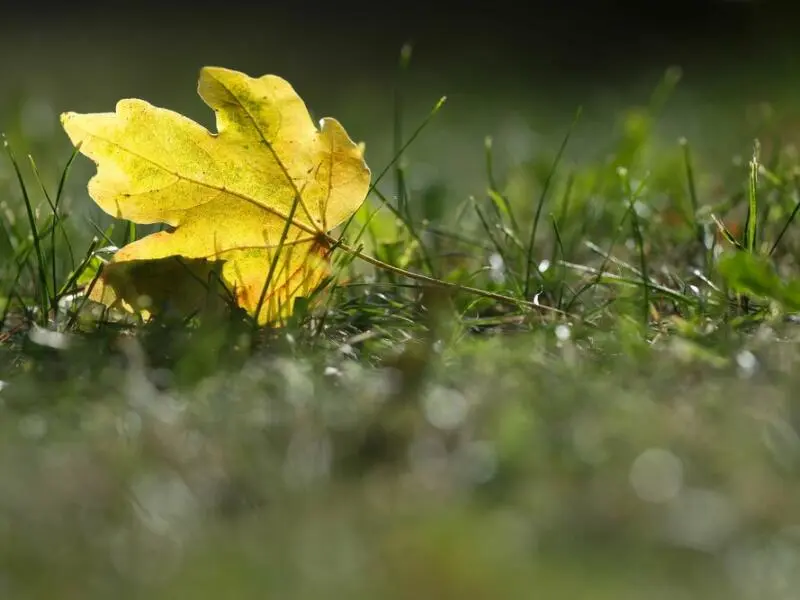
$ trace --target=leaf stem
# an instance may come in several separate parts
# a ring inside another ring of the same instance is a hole
[[[442,280],[406,270],[382,261],[344,243],[331,236],[325,235],[329,243],[358,258],[374,266],[414,280],[436,286],[458,290],[509,304],[553,312],[566,316],[569,314],[554,307],[512,297],[482,289]]]

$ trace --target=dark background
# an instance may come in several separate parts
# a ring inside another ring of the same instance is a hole
[[[323,42],[332,53],[345,48],[369,49],[368,61],[394,51],[400,43],[410,39],[443,57],[454,59],[472,46],[491,53],[508,53],[525,66],[555,66],[578,69],[604,68],[663,60],[699,60],[698,52],[710,57],[734,60],[773,48],[781,38],[792,37],[797,10],[792,4],[759,0],[589,1],[531,0],[527,2],[436,3],[410,0],[402,2],[323,2],[319,0],[300,2],[202,2],[81,2],[56,4],[4,3],[1,30],[20,32],[57,28],[73,28],[75,37],[91,34],[91,29],[106,28],[132,33],[171,27],[177,31],[197,27],[209,27],[224,31],[237,27],[274,35],[274,27]]]
[[[452,56],[465,44],[512,53],[523,63],[536,64],[554,63],[567,67],[611,66],[612,62],[691,58],[701,49],[712,55],[737,57],[772,46],[777,38],[791,36],[798,11],[791,2],[771,2],[767,0],[639,0],[503,1],[472,3],[406,1],[400,2],[323,2],[319,0],[300,2],[245,2],[207,1],[157,2],[148,0],[140,2],[3,3],[0,30],[20,32],[54,28],[76,28],[75,37],[91,33],[82,27],[110,27],[119,30],[201,27],[261,29],[266,34],[276,25],[302,35],[319,37],[345,45],[372,49],[379,55],[411,37],[431,50]]]

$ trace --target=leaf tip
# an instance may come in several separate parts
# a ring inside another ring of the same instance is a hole
[[[60,113],[59,120],[62,126],[62,127],[66,128],[69,122],[73,121],[78,115],[72,111],[68,111]]]

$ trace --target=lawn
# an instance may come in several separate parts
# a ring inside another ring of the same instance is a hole
[[[499,118],[489,109],[466,122],[470,98],[428,85],[413,86],[413,62],[386,77],[398,85],[372,92],[381,109],[363,110],[351,100],[309,91],[311,110],[336,115],[365,147],[376,185],[343,238],[393,270],[338,252],[336,285],[297,306],[291,320],[279,327],[259,327],[244,311],[162,315],[148,321],[105,311],[84,297],[114,250],[157,229],[114,219],[98,210],[85,191],[92,163],[73,154],[56,112],[110,110],[120,94],[147,96],[134,88],[135,77],[91,94],[21,95],[3,115],[8,151],[0,164],[0,304],[4,320],[0,367],[0,594],[10,598],[530,598],[791,598],[800,584],[800,413],[791,393],[799,384],[798,153],[789,120],[778,110],[741,96],[711,112],[702,100],[717,95],[699,88],[682,95],[679,69],[627,89],[623,103],[594,99],[575,116],[581,98],[548,110],[533,127],[525,115]],[[192,93],[194,72],[147,98],[210,124],[210,113]]]

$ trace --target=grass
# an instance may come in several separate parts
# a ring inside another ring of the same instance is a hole
[[[160,316],[149,322],[116,319],[84,298],[114,248],[150,231],[86,211],[85,178],[72,172],[74,156],[61,156],[62,175],[49,178],[9,149],[8,169],[0,172],[3,338],[0,437],[0,591],[12,598],[412,598],[528,597],[533,589],[544,598],[786,598],[800,583],[798,407],[792,396],[798,382],[797,313],[800,309],[797,152],[788,142],[739,162],[696,156],[689,139],[662,144],[653,129],[677,77],[671,70],[646,106],[630,109],[594,161],[571,161],[569,122],[560,148],[500,172],[487,139],[485,184],[469,198],[452,197],[442,186],[418,190],[407,182],[415,164],[402,158],[409,143],[425,144],[425,127],[410,130],[399,91],[394,122],[396,160],[375,171],[388,174],[344,232],[344,243],[394,268],[384,269],[339,251],[340,278],[317,303],[301,303],[285,327],[257,328],[241,313]]]

